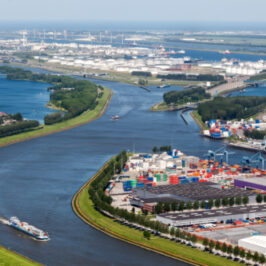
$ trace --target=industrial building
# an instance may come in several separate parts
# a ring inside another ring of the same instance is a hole
[[[155,203],[161,201],[161,199],[166,198],[179,201],[199,201],[219,198],[219,199],[235,197],[240,196],[249,196],[249,202],[251,203],[255,202],[256,193],[248,190],[244,190],[237,187],[223,188],[218,184],[210,182],[196,182],[194,183],[189,183],[169,185],[164,185],[152,187],[136,188],[133,191],[133,195],[135,199],[144,199],[142,200],[153,199]]]
[[[265,255],[266,255],[266,236],[254,235],[256,236],[253,236],[245,238],[239,240],[238,243],[239,246],[252,251],[261,253]]]
[[[266,177],[254,177],[250,178],[242,177],[234,180],[234,185],[237,187],[248,189],[256,189],[264,191],[266,191]]]
[[[205,224],[224,221],[234,219],[242,219],[244,220],[249,219],[253,219],[259,217],[266,217],[266,206],[264,203],[263,205],[247,206],[243,206],[231,207],[220,209],[200,211],[183,212],[171,213],[167,213],[156,215],[156,219],[162,223],[167,224],[173,226],[184,226],[201,224]]]

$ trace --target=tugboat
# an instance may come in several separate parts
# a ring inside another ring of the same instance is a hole
[[[38,240],[46,241],[49,240],[49,237],[47,233],[31,225],[30,225],[26,222],[22,222],[16,217],[11,217],[9,220],[8,225],[20,231],[33,237]]]
[[[118,117],[120,116],[116,115],[112,117],[111,120],[114,121],[118,120],[120,118]]]

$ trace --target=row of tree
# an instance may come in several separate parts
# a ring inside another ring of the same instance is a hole
[[[201,116],[204,122],[212,119],[218,119],[227,120],[247,118],[258,113],[262,111],[266,108],[266,97],[246,96],[241,96],[237,97],[216,97],[211,101],[206,102],[200,104],[198,108],[198,112]]]
[[[251,131],[247,130],[246,129],[244,133],[247,138],[258,139],[264,139],[264,138],[266,135],[266,131],[253,130]]]
[[[217,81],[223,81],[224,79],[225,78],[221,75],[202,74],[196,75],[177,74],[169,74],[165,75],[159,74],[158,73],[157,78],[164,79],[179,80],[196,81],[212,81],[216,82]]]
[[[210,94],[206,92],[204,88],[200,87],[196,87],[198,88],[193,88],[185,90],[179,91],[172,91],[168,92],[163,95],[164,102],[169,105],[172,104],[178,105],[183,104],[190,102],[197,102],[205,99],[209,99],[211,96]]]
[[[39,122],[35,120],[27,120],[25,121],[20,121],[16,123],[3,126],[0,126],[0,137],[4,137],[9,136],[20,133],[28,131],[39,126]]]
[[[132,74],[130,75],[140,76],[147,77],[151,77],[152,76],[151,72],[145,71],[134,71],[130,73]]]
[[[249,203],[249,199],[248,195],[243,197],[239,196],[237,197],[226,198],[220,199],[218,198],[214,200],[212,199],[206,200],[208,201],[202,200],[201,202],[197,201],[197,200],[193,202],[189,201],[185,202],[186,201],[173,201],[172,203],[166,202],[165,203],[159,202],[155,205],[155,214],[159,214],[163,212],[176,211],[190,210],[192,209],[197,210],[201,208],[202,209],[207,209],[205,208],[211,209],[215,206],[217,208],[231,206],[231,207],[235,205],[246,205]],[[258,193],[257,198],[258,202],[262,202],[262,196]],[[264,200],[266,201],[266,196],[265,194]]]
[[[163,152],[170,152],[172,150],[171,146],[162,146],[158,148],[157,146],[154,146],[152,150],[154,152],[152,153]]]
[[[249,251],[246,252],[245,250],[240,248],[237,246],[236,245],[233,249],[232,245],[227,245],[224,243],[222,244],[218,241],[216,241],[216,243],[212,240],[210,240],[206,238],[204,238],[203,243],[204,246],[209,248],[211,250],[216,249],[214,250],[221,251],[230,255],[239,256],[243,259],[245,258],[248,260],[253,260],[254,262],[258,262],[262,263],[262,264],[266,262],[265,257],[263,254],[259,254],[258,252],[253,253],[253,254]]]

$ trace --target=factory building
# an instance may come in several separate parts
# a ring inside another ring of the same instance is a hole
[[[261,253],[265,255],[266,255],[266,236],[254,235],[256,236],[253,236],[245,238],[239,240],[238,243],[239,246],[252,251]]]
[[[264,191],[266,191],[266,177],[255,177],[249,178],[243,177],[234,180],[234,184],[236,187],[248,189],[256,189]]]
[[[149,199],[153,199],[154,202],[158,202],[165,198],[178,201],[199,201],[219,198],[219,199],[235,197],[240,196],[249,196],[249,203],[255,203],[256,193],[248,190],[244,190],[237,187],[223,188],[218,184],[210,182],[196,182],[194,183],[168,185],[164,185],[152,187],[136,188],[133,191],[133,197],[145,200]]]
[[[200,211],[183,212],[171,213],[165,213],[156,215],[156,219],[162,223],[167,224],[173,226],[185,226],[201,224],[205,224],[219,222],[236,219],[242,219],[244,220],[249,219],[253,219],[259,217],[266,217],[266,206],[264,203],[263,205],[247,206],[242,206],[232,207],[220,209]]]

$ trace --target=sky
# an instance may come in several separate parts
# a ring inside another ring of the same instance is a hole
[[[42,21],[128,21],[132,22],[137,21],[173,22],[184,21],[199,21],[206,22],[210,21],[225,22],[257,22],[266,23],[266,18],[265,14],[266,6],[266,0],[0,0],[0,20],[19,21],[30,21],[28,20]]]

